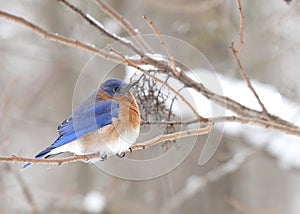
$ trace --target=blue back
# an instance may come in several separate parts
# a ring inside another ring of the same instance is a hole
[[[119,104],[116,102],[108,100],[104,101],[96,99],[96,92],[94,92],[86,101],[82,103],[74,113],[58,127],[59,136],[56,141],[47,148],[39,153],[35,158],[41,158],[48,154],[52,149],[56,148],[80,138],[92,133],[101,128],[112,123],[112,119],[118,117],[119,113]]]

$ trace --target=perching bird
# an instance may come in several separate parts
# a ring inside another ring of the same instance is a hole
[[[129,91],[132,86],[137,83],[130,85],[118,79],[109,79],[100,85],[99,89],[91,95],[88,99],[84,101],[72,115],[60,125],[59,125],[57,130],[59,135],[55,142],[35,156],[35,158],[49,158],[65,152],[70,152],[79,155],[97,153],[99,153],[103,159],[110,155],[115,154],[120,157],[124,155],[124,152],[128,151],[135,142],[139,134],[140,126],[140,115],[138,106],[134,97]],[[28,163],[24,165],[24,169],[32,164]]]

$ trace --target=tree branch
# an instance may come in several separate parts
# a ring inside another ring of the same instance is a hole
[[[236,0],[239,12],[240,19],[239,34],[239,41],[238,48],[235,50],[237,55],[238,55],[243,47],[244,43],[244,30],[245,22],[245,18],[242,7],[241,2],[241,0]]]
[[[79,49],[99,56],[111,61],[120,63],[119,62],[121,61],[120,57],[110,54],[102,50],[100,50],[88,44],[80,42],[80,41],[67,38],[56,33],[50,33],[45,30],[42,28],[28,21],[21,17],[16,16],[5,12],[4,11],[0,11],[0,17],[5,18],[5,19],[16,23],[21,25],[43,37],[46,39],[65,45]]]
[[[248,87],[254,95],[255,97],[262,109],[263,113],[267,115],[268,112],[263,103],[259,97],[256,91],[252,85],[250,80],[240,61],[238,56],[240,52],[243,47],[244,43],[244,34],[245,18],[242,7],[241,2],[241,0],[236,0],[239,12],[240,19],[239,36],[239,42],[238,47],[236,50],[234,47],[234,42],[232,42],[230,47],[235,60],[238,66],[240,73],[246,82]]]
[[[164,142],[182,138],[187,137],[198,135],[198,136],[202,135],[207,134],[210,132],[212,127],[209,125],[202,128],[191,130],[187,130],[176,132],[174,133],[161,135],[154,138],[141,144],[135,145],[131,147],[132,152],[133,151],[146,149],[150,147],[154,146],[162,142]]]
[[[101,23],[91,16],[91,15],[83,13],[83,11],[78,8],[74,5],[65,0],[57,0],[62,3],[78,14],[86,21],[93,26],[102,33],[108,37],[116,41],[118,41],[125,46],[131,49],[136,53],[140,55],[141,55],[145,54],[138,48],[129,40],[118,36],[118,35],[115,34],[110,32],[106,29],[104,27]]]
[[[88,162],[89,160],[101,158],[101,155],[98,153],[93,153],[95,154],[80,155],[57,159],[43,159],[27,158],[15,156],[14,155],[10,157],[1,157],[0,155],[0,162],[6,162],[4,163],[15,162],[27,163],[38,164],[51,164],[60,165],[68,163],[72,163],[82,161]],[[156,145],[160,143],[165,142],[171,140],[187,137],[197,135],[201,135],[209,133],[212,127],[211,126],[207,126],[205,127],[193,130],[189,130],[181,131],[169,134],[162,135],[152,139],[140,144],[134,145],[131,147],[131,151],[134,151],[146,149]]]
[[[242,76],[245,80],[247,84],[248,87],[254,95],[260,106],[261,107],[264,114],[267,114],[267,110],[261,100],[253,86],[249,78],[240,61],[238,56],[238,52],[234,49],[233,44],[232,42],[231,50],[232,48],[232,53],[237,64],[239,68],[239,70]]]

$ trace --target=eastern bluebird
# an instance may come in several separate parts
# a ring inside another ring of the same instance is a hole
[[[140,114],[138,106],[134,97],[129,91],[132,86],[136,84],[136,83],[129,85],[118,79],[109,79],[100,85],[99,89],[92,94],[88,99],[84,101],[72,115],[60,125],[59,125],[57,130],[59,135],[55,142],[35,156],[35,158],[49,158],[65,152],[70,152],[79,155],[97,153],[99,153],[103,159],[112,154],[117,154],[119,157],[124,156],[125,152],[134,144],[139,134],[140,126]],[[24,169],[32,164],[28,163],[24,165]]]

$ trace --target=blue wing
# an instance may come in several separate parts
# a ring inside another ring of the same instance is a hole
[[[95,93],[93,93],[85,102],[81,104],[77,110],[73,113],[69,119],[64,121],[58,128],[59,136],[55,142],[47,148],[39,153],[35,158],[42,158],[46,156],[49,152],[55,148],[59,147],[75,140],[85,136],[103,127],[112,123],[112,118],[117,118],[119,114],[119,106],[117,102],[111,101],[101,101],[97,100],[95,103]]]

